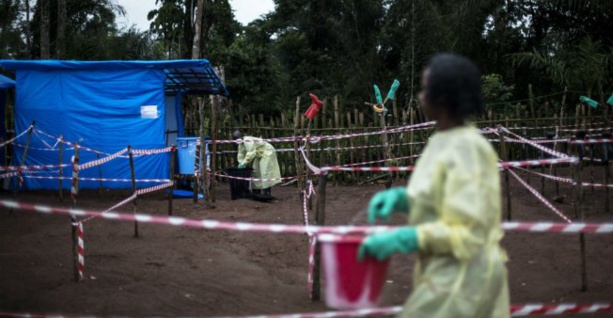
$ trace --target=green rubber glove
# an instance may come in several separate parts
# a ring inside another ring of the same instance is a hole
[[[608,104],[612,106],[613,106],[613,94],[608,98],[607,103]]]
[[[587,104],[588,105],[593,108],[597,108],[599,103],[585,96],[580,96],[580,101]]]
[[[388,91],[387,99],[392,100],[396,99],[395,98],[395,94],[400,85],[400,82],[396,79],[395,79],[391,87],[389,93]]]
[[[373,224],[378,219],[382,219],[386,221],[390,221],[390,215],[395,212],[399,212],[407,215],[409,211],[409,204],[406,189],[405,187],[395,187],[376,193],[369,202],[368,215],[369,223]]]
[[[376,84],[372,86],[374,87],[375,95],[377,103],[378,104],[382,104],[383,102],[382,96],[379,88]]]
[[[387,231],[373,234],[367,237],[362,243],[359,248],[358,255],[358,260],[363,260],[367,255],[375,258],[381,261],[390,258],[395,253],[409,254],[419,250],[419,242],[416,228],[411,226],[406,226],[391,231]]]
[[[238,168],[241,169],[245,168],[245,165],[241,163],[241,164],[238,165]]]

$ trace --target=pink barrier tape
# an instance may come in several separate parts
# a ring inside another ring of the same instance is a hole
[[[542,304],[533,304],[511,305],[509,309],[512,317],[521,317],[535,315],[552,315],[581,314],[613,312],[613,306],[609,303],[604,302],[602,303],[579,304],[569,303],[552,305]],[[353,310],[312,313],[277,314],[271,315],[237,316],[220,316],[211,318],[352,318],[396,315],[402,311],[403,306],[388,307],[370,308]],[[97,318],[97,316],[87,315],[86,316],[78,315],[48,314],[16,313],[12,312],[0,312],[0,316],[4,317],[23,318]]]
[[[128,150],[129,149],[125,148],[115,153],[115,154],[105,157],[100,159],[94,160],[84,164],[80,165],[79,166],[79,170],[83,170],[97,166],[101,165],[117,158],[128,151]]]
[[[79,275],[79,280],[83,279],[84,274],[83,276],[85,266],[84,255],[84,244],[83,223],[81,222],[77,223],[73,223],[74,228],[75,226],[75,230],[77,233],[78,242],[77,251],[78,259],[78,263],[77,267]]]
[[[554,150],[540,145],[531,141],[531,140],[527,139],[512,132],[506,128],[504,127],[500,127],[501,131],[502,131],[509,134],[526,143],[531,145],[536,148],[544,152],[559,158],[566,158],[571,157],[566,154]]]
[[[308,237],[308,258],[307,281],[307,292],[312,299],[313,293],[314,276],[315,262],[315,253],[317,238],[313,233],[307,233]],[[304,224],[307,228],[309,225],[308,212],[308,208],[307,203],[310,197],[316,194],[313,184],[311,180],[309,180],[308,185],[308,189],[303,191],[303,208]]]
[[[584,139],[582,140],[572,140],[568,143],[573,144],[587,144],[604,143],[608,143],[613,142],[613,139]]]
[[[167,148],[155,149],[133,149],[132,152],[135,155],[149,155],[165,153],[173,151],[173,147],[165,147]]]
[[[309,234],[322,234],[327,233],[344,235],[349,234],[369,234],[396,228],[389,226],[307,226],[276,224],[264,224],[237,222],[227,222],[223,221],[177,217],[156,216],[145,214],[124,214],[113,212],[104,213],[80,209],[70,209],[31,204],[8,200],[0,200],[0,205],[7,208],[46,214],[69,215],[87,217],[100,217],[110,220],[131,222],[136,221],[143,223],[159,224],[184,227],[199,228],[213,230],[225,230],[245,232],[278,233]],[[613,234],[613,223],[574,223],[570,224],[549,222],[504,222],[501,227],[506,230],[529,232],[576,233]]]
[[[8,144],[12,143],[16,140],[29,132],[33,127],[31,124],[29,127],[18,135],[11,139],[4,142],[0,144],[0,147],[2,147]]]
[[[578,158],[574,157],[568,158],[550,159],[532,160],[522,161],[502,162],[498,163],[499,167],[505,168],[514,167],[537,166],[545,165],[560,164],[573,164],[578,162]]]
[[[509,170],[510,173],[526,188],[536,197],[554,212],[564,220],[569,223],[573,222],[560,211],[550,202],[546,199],[537,191],[529,185],[513,171]]]
[[[133,180],[129,179],[106,178],[86,178],[80,177],[79,180],[82,181],[94,181],[117,182],[130,182]],[[65,180],[69,180],[73,178],[67,177],[45,176],[25,176],[26,178],[39,179],[58,180],[60,179]],[[159,183],[172,181],[169,179],[135,179],[135,182],[152,183]]]

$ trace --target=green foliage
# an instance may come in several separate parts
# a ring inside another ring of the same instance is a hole
[[[484,98],[486,104],[503,104],[511,99],[514,86],[512,85],[506,85],[503,81],[502,76],[498,74],[490,74],[482,76],[482,87]]]

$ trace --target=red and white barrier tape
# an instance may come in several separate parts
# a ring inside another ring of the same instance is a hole
[[[167,148],[155,149],[132,149],[132,153],[135,155],[152,155],[157,154],[166,153],[174,151],[174,147],[165,147]]]
[[[613,312],[613,304],[603,303],[580,304],[570,303],[553,305],[541,304],[533,304],[511,305],[509,309],[512,317],[521,317],[533,315],[550,315],[581,314]],[[396,315],[402,311],[403,306],[388,307],[370,308],[353,310],[312,313],[277,314],[271,315],[237,316],[220,316],[212,318],[354,318]],[[35,314],[28,313],[0,312],[0,316],[4,317],[23,318],[96,318],[96,316],[88,315]]]
[[[174,217],[156,216],[144,214],[123,214],[115,212],[102,213],[94,211],[79,209],[70,209],[31,204],[7,200],[0,200],[0,206],[12,209],[37,212],[45,214],[71,215],[85,217],[94,216],[110,220],[147,223],[216,230],[226,230],[247,232],[283,233],[306,234],[310,233],[319,234],[329,233],[342,235],[351,234],[369,234],[396,228],[395,227],[385,226],[307,226],[276,224],[264,224],[237,222],[238,223],[213,220],[199,219],[191,219],[180,217]],[[503,229],[518,231],[537,232],[580,233],[608,234],[613,233],[613,223],[575,223],[571,224],[546,222],[511,222],[502,224]]]
[[[566,125],[549,126],[533,127],[509,127],[509,129],[514,130],[529,130],[548,129],[554,129],[568,127],[575,127],[578,125],[574,124],[568,124]],[[586,126],[598,126],[606,124],[603,122],[597,122],[595,123],[588,123],[584,125]]]
[[[564,132],[585,132],[604,131],[613,130],[613,127],[603,127],[599,128],[594,128],[584,129],[578,128],[580,129],[574,128],[576,129],[559,129],[559,131]]]
[[[573,179],[554,176],[540,173],[537,172],[519,168],[520,170],[549,179],[555,181],[571,184],[574,186],[576,183]],[[582,186],[584,187],[601,188],[613,188],[613,184],[596,183],[592,183],[582,182]]]
[[[14,177],[20,174],[18,173],[20,172],[10,172],[12,173],[8,173],[0,175],[0,179],[8,178],[10,177]]]
[[[586,144],[605,143],[609,143],[613,142],[613,138],[606,139],[602,138],[598,138],[600,139],[582,139],[572,140],[568,143],[573,144]]]
[[[78,160],[79,159],[74,156],[71,157],[72,168],[72,172],[71,193],[71,199],[76,202],[78,195],[78,188],[79,168],[79,164]]]
[[[51,149],[47,148],[43,148],[27,146],[29,150],[46,151],[59,151],[59,149],[57,148],[53,148]],[[13,146],[21,148],[25,148],[26,146],[22,144],[17,143],[13,143]],[[69,148],[64,148],[64,150],[71,150],[75,148],[71,147]]]
[[[306,137],[300,136],[292,137],[276,138],[262,139],[262,140],[270,143],[277,142],[287,142],[302,141],[307,140],[312,143],[316,143],[323,140],[335,140],[359,137],[377,135],[384,134],[399,133],[409,131],[413,131],[431,128],[435,123],[434,121],[400,127],[387,130],[380,130],[372,132],[367,132],[350,134],[332,135],[327,135]],[[239,144],[243,142],[240,140],[218,140],[215,142],[219,144],[230,143],[234,143]]]
[[[29,127],[18,135],[11,139],[4,142],[0,144],[0,147],[2,147],[8,144],[12,143],[19,138],[26,134],[32,129],[33,129],[33,125],[30,125]]]
[[[89,178],[79,177],[79,181],[93,181],[116,182],[131,182],[133,179],[109,178]],[[27,178],[37,179],[58,180],[60,179],[65,180],[73,179],[70,177],[48,176],[24,176]],[[135,182],[152,183],[159,183],[172,181],[169,179],[135,179]],[[24,173],[28,173],[27,171]]]
[[[125,148],[109,156],[100,159],[94,160],[84,164],[80,165],[79,166],[79,170],[83,170],[97,166],[98,166],[113,160],[119,157],[123,154],[127,152],[129,150]]]
[[[137,196],[138,195],[141,195],[161,190],[167,188],[171,187],[175,184],[172,181],[165,184],[160,185],[146,188],[140,189],[136,191]]]
[[[276,181],[280,180],[281,181],[293,179],[297,179],[297,176],[288,177],[276,178],[249,178],[241,177],[231,176],[224,174],[215,173],[214,176],[224,178],[241,180],[252,181],[261,182]],[[210,172],[209,175],[211,174]]]
[[[512,132],[506,128],[501,126],[500,129],[504,132],[509,134],[526,143],[531,145],[536,148],[544,152],[559,158],[569,158],[570,156],[561,152],[556,151],[552,149],[542,146],[537,143],[532,142],[532,141]]]
[[[567,183],[572,184],[574,183],[574,180],[570,178],[559,177],[540,173],[535,171],[532,171],[527,169],[519,168],[515,168],[528,173],[540,176],[544,178],[559,182]]]
[[[71,166],[71,164],[64,164],[58,165],[60,164],[56,165],[43,165],[23,166],[6,166],[0,167],[0,170],[8,171],[29,170],[34,170],[49,169],[65,167]]]
[[[564,142],[568,142],[572,139],[566,138],[562,138],[558,139],[554,139],[546,140],[548,139],[534,140],[532,139],[530,140],[532,143],[539,144],[558,143],[559,141],[560,143]],[[505,142],[514,143],[525,143],[524,141],[517,139],[516,139],[505,137]],[[491,140],[489,141],[491,142],[499,142],[499,140],[495,139]]]
[[[578,158],[574,157],[568,158],[551,159],[529,160],[523,161],[501,162],[497,165],[502,168],[516,167],[537,166],[545,165],[560,164],[573,164],[578,162]]]
[[[386,162],[398,160],[405,160],[407,159],[421,157],[421,153],[417,155],[408,156],[402,157],[398,157],[390,159],[386,159],[374,161],[357,163],[350,164],[346,164],[339,166],[342,167],[349,167],[363,165]]]
[[[77,223],[72,224],[77,234],[77,238],[78,242],[77,247],[77,256],[78,258],[77,267],[79,275],[79,280],[83,279],[84,275],[84,269],[85,265],[84,256],[84,240],[83,225],[82,221]]]
[[[564,220],[569,223],[573,222],[560,211],[550,202],[546,199],[537,191],[529,185],[513,171],[509,170],[510,173],[526,188],[536,197],[554,212]]]

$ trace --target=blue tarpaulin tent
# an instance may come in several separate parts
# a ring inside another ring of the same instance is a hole
[[[101,151],[100,155],[87,151],[79,151],[81,164],[107,156],[131,145],[133,149],[152,149],[163,148],[167,145],[166,132],[173,126],[180,136],[182,132],[180,99],[183,94],[206,94],[229,95],[207,60],[147,61],[99,61],[91,62],[69,61],[28,61],[2,60],[0,64],[3,68],[14,71],[16,75],[15,134],[23,133],[34,121],[36,129],[54,136],[61,136],[65,140]],[[46,165],[59,163],[59,146],[56,140],[41,133],[34,132],[31,136],[25,162],[20,162],[27,139],[27,134],[16,140],[13,165]],[[135,158],[136,179],[163,179],[169,176],[168,153],[160,155],[141,156]],[[130,178],[129,160],[125,156],[96,167],[80,171],[80,178]],[[44,173],[26,174],[24,188],[29,189],[57,189],[58,181],[39,178],[58,175],[58,169],[48,169]],[[131,188],[131,183],[113,182],[102,182],[105,188]],[[75,151],[65,145],[62,163],[69,163]],[[97,181],[83,181],[78,185],[82,188],[96,188],[101,184]],[[62,174],[68,177],[72,174],[70,167],[65,167]],[[138,187],[152,186],[152,183],[139,183]],[[63,187],[69,189],[70,182],[64,181]],[[171,110],[172,116],[166,115]]]

